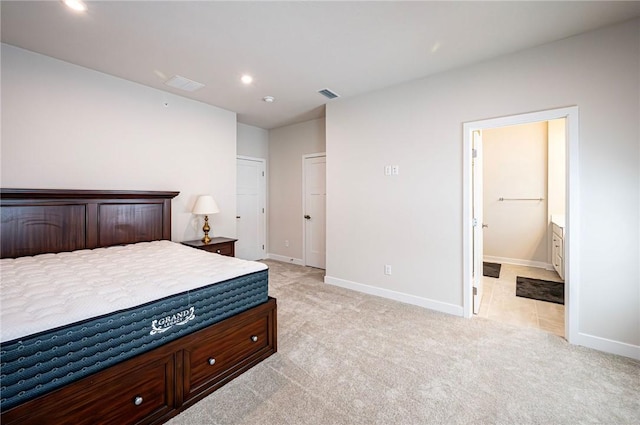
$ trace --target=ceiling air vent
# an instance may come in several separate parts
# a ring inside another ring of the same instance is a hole
[[[191,92],[198,90],[205,86],[204,84],[194,81],[178,75],[176,75],[171,78],[165,82],[166,85],[186,91]]]
[[[329,99],[333,99],[339,97],[339,95],[329,89],[325,88],[326,89],[319,90],[318,93],[328,98]]]

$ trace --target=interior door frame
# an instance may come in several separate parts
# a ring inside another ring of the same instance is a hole
[[[303,214],[305,214],[306,208],[306,166],[306,160],[311,158],[322,157],[326,157],[326,152],[318,152],[320,153],[306,154],[302,156],[302,208]],[[301,216],[302,222],[302,265],[306,266],[307,264],[306,234],[306,221]],[[326,239],[326,233],[325,235],[325,241]]]
[[[264,211],[261,218],[262,239],[264,247],[263,250],[263,254],[264,258],[267,258],[268,246],[267,222],[268,206],[268,195],[267,191],[268,189],[267,180],[268,176],[267,165],[267,160],[264,158],[253,157],[240,155],[236,155],[236,167],[238,160],[243,160],[261,163],[264,174],[264,178],[260,188],[264,204]],[[237,181],[236,183],[236,204],[237,202]]]
[[[471,148],[473,154],[471,163],[472,169],[472,202],[471,206],[472,210],[472,284],[472,308],[473,314],[479,314],[480,306],[483,293],[483,275],[482,268],[484,248],[483,245],[484,218],[483,211],[483,179],[474,177],[483,175],[483,150],[482,131],[476,130],[472,132]]]
[[[566,190],[565,269],[565,337],[569,343],[576,343],[579,336],[579,234],[580,227],[579,218],[579,111],[577,106],[566,107],[463,123],[463,265],[463,316],[469,318],[473,316],[473,283],[472,274],[473,248],[472,244],[473,220],[472,190],[473,186],[472,175],[472,131],[515,125],[566,118]]]

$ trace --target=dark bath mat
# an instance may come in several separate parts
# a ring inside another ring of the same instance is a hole
[[[501,264],[497,263],[495,263],[483,262],[483,276],[497,278],[500,276]]]
[[[562,282],[549,281],[524,277],[518,276],[516,283],[516,296],[522,297],[559,304],[564,304],[564,283]]]

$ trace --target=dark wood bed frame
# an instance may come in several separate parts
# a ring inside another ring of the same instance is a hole
[[[267,302],[244,312],[58,389],[2,412],[1,424],[160,424],[187,408],[277,351],[276,299],[270,298]],[[0,258],[12,258],[45,253],[69,251],[164,239],[171,240],[171,201],[179,192],[22,189],[0,189],[1,230]]]

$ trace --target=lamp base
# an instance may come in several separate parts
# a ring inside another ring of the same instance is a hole
[[[210,227],[208,223],[208,216],[205,215],[205,220],[203,228],[204,236],[202,239],[202,242],[206,244],[210,243],[211,239],[208,234],[210,230]]]

